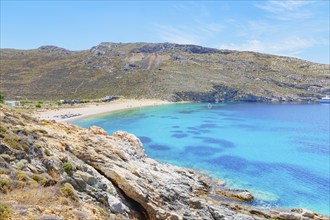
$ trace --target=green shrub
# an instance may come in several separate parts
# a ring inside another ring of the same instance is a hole
[[[0,220],[3,220],[10,219],[12,215],[12,210],[10,206],[4,203],[0,202]]]
[[[0,154],[0,158],[1,157],[7,162],[11,162],[14,158],[7,154]]]
[[[21,170],[27,166],[28,162],[27,160],[23,159],[21,160],[20,161],[16,163],[17,168],[20,170]]]
[[[29,104],[33,103],[33,101],[31,100],[20,100],[20,102],[22,105]]]
[[[43,182],[44,180],[45,182],[46,178],[38,174],[33,174],[31,178],[40,184],[44,183]]]
[[[20,189],[26,187],[28,184],[28,182],[17,180],[10,180],[9,185],[9,190],[16,189]]]
[[[16,173],[17,180],[26,182],[27,181],[29,180],[29,176],[28,178],[27,174],[20,170],[19,169]]]
[[[10,147],[17,150],[23,150],[22,144],[19,142],[19,138],[16,136],[12,136],[6,135],[8,136],[5,136],[3,140],[5,143],[9,145],[9,147]]]
[[[41,108],[43,106],[39,103],[34,106],[37,108]]]
[[[102,216],[106,216],[107,214],[105,210],[103,210],[105,209],[101,207],[97,207],[99,211],[99,212]]]
[[[52,186],[58,183],[57,182],[57,181],[53,179],[48,179],[44,178],[46,179],[42,180],[41,184],[43,187],[47,187]]]
[[[0,91],[0,103],[4,103],[4,96],[2,91]]]
[[[5,128],[5,127],[1,125],[1,122],[0,124],[0,138],[4,138],[6,136],[7,132],[7,128]]]
[[[60,188],[60,190],[63,196],[71,199],[74,201],[77,201],[78,199],[78,198],[75,191],[73,186],[69,183],[65,183],[63,187]]]
[[[68,163],[63,163],[62,166],[64,170],[67,174],[72,175],[75,170],[75,168],[72,164]]]
[[[9,184],[9,179],[0,178],[0,191],[4,193],[7,193],[8,192],[10,187]]]
[[[46,156],[51,156],[52,155],[49,149],[45,149],[44,152]]]

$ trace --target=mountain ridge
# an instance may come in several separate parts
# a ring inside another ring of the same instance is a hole
[[[253,52],[215,49],[194,45],[187,45],[168,43],[120,43],[104,42],[87,50],[73,51],[58,47],[47,45],[30,50],[1,49],[1,78],[0,87],[8,98],[37,99],[95,98],[108,95],[122,96],[128,98],[151,98],[164,99],[172,101],[204,101],[208,102],[241,101],[284,102],[310,102],[316,101],[325,94],[330,93],[329,80],[329,64],[319,64],[294,58]],[[233,95],[224,95],[228,92]]]

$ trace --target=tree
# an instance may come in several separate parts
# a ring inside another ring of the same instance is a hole
[[[4,103],[4,96],[2,91],[0,91],[0,103]]]

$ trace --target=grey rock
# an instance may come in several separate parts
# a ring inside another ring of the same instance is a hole
[[[44,45],[46,46],[42,46],[38,48],[39,51],[44,52],[53,52],[63,55],[67,55],[72,53],[72,51],[62,48],[56,46],[48,45]]]
[[[97,179],[93,176],[90,174],[89,173],[78,170],[79,171],[77,171],[74,173],[74,177],[79,177],[88,184],[90,185],[94,185],[97,184]]]
[[[109,208],[111,212],[116,213],[123,214],[127,212],[128,210],[128,208],[121,202],[115,197],[113,196],[109,196],[108,199]]]
[[[0,156],[0,167],[9,168],[9,165],[4,158]]]
[[[310,218],[314,218],[315,214],[311,211],[307,210],[304,210],[302,216]]]
[[[41,216],[42,217],[35,219],[38,220],[63,220],[63,218],[60,218],[56,216],[52,215],[45,215]]]
[[[189,203],[190,207],[191,207],[195,209],[201,209],[202,207],[202,202],[200,200],[193,198],[189,200]]]
[[[279,219],[288,220],[300,220],[301,218],[301,216],[297,214],[293,213],[289,213],[283,212],[285,213],[280,213],[278,217]]]
[[[85,181],[79,176],[73,175],[72,177],[68,176],[66,178],[64,181],[64,182],[68,182],[69,183],[76,189],[82,191],[86,189],[86,185],[87,185]]]
[[[194,54],[225,54],[236,53],[236,51],[225,50],[221,50],[212,48],[208,48],[200,46],[194,45],[184,45],[168,43],[162,43],[160,44],[145,44],[138,48],[132,50],[131,52],[134,53],[156,53],[161,54],[165,52],[172,51],[179,51]]]

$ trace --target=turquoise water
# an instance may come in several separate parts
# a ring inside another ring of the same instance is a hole
[[[330,176],[329,123],[329,111],[330,105],[324,104],[271,104],[239,103],[237,104],[214,104],[210,110],[206,104],[177,104],[124,111],[78,120],[72,123],[85,127],[96,125],[104,128],[110,134],[117,130],[124,130],[137,135],[143,143],[148,156],[157,160],[177,165],[199,169],[215,177],[226,180],[229,186],[248,189],[258,198],[254,205],[266,206],[297,207],[307,208],[330,216],[329,182]]]

